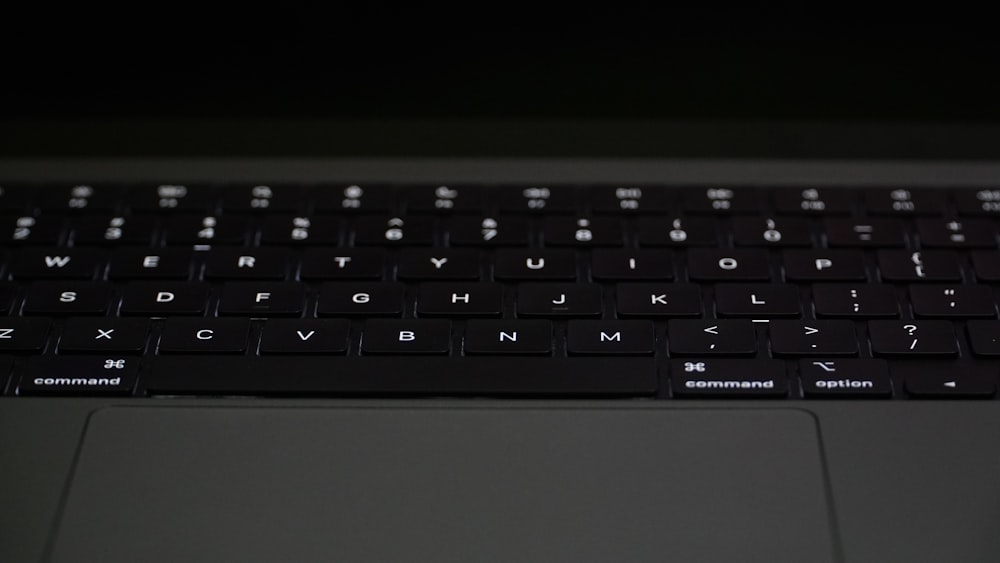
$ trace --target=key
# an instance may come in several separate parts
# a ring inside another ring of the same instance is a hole
[[[206,309],[209,292],[208,284],[196,282],[157,281],[159,282],[136,282],[128,284],[125,288],[122,301],[121,312],[125,315],[141,315],[155,317],[164,317],[180,315],[202,315]]]
[[[863,281],[867,280],[863,252],[854,250],[787,250],[782,253],[785,277],[788,281]]]
[[[66,321],[59,343],[59,352],[140,352],[144,349],[149,326],[148,319],[112,318],[71,318]]]
[[[784,218],[777,220],[769,218],[764,219],[745,217],[735,217],[733,221],[733,241],[736,246],[776,246],[781,247],[800,246],[807,247],[812,246],[812,240],[809,221],[795,218]]]
[[[828,219],[824,221],[827,243],[829,247],[901,247],[905,245],[904,230],[901,222],[897,219],[874,219],[866,220],[844,219]]]
[[[671,387],[674,397],[681,398],[714,397],[780,398],[788,395],[788,384],[783,362],[772,360],[730,360],[707,359],[694,361],[682,360],[674,360],[670,362]]]
[[[699,317],[702,312],[700,291],[698,286],[685,284],[621,283],[616,285],[616,302],[617,312],[620,317]]]
[[[261,354],[343,354],[348,350],[350,322],[344,319],[272,319],[265,322],[262,333],[259,350]]]
[[[594,279],[603,280],[668,280],[673,279],[673,268],[670,251],[646,250],[594,249],[591,254],[591,273]]]
[[[755,189],[746,187],[734,188],[710,187],[686,190],[683,196],[682,205],[684,210],[691,213],[705,213],[720,214],[757,212],[762,201]]]
[[[592,210],[596,213],[659,213],[669,211],[673,204],[673,192],[662,186],[642,186],[623,185],[619,186],[596,186],[589,189],[589,197]]]
[[[382,279],[385,260],[385,251],[381,249],[335,248],[306,248],[303,253],[300,272],[300,277],[305,280],[340,279],[359,279],[378,280]]]
[[[18,387],[18,395],[53,395],[124,396],[131,395],[135,385],[140,359],[136,357],[124,356],[59,356],[29,357]]]
[[[208,251],[204,275],[208,279],[284,279],[287,274],[289,258],[289,254],[287,250],[279,248],[214,248]]]
[[[134,211],[164,211],[198,213],[210,213],[215,211],[214,207],[215,199],[211,190],[206,186],[195,186],[184,184],[141,185],[126,191],[126,206]]]
[[[576,280],[576,260],[574,252],[569,250],[528,250],[498,249],[495,254],[494,277],[498,280]]]
[[[73,212],[84,210],[95,211],[114,210],[121,196],[121,189],[117,186],[103,185],[77,184],[68,186],[60,186],[51,190],[41,199],[45,200],[41,206],[45,209],[53,209],[62,211]]]
[[[438,248],[434,249],[404,249],[400,250],[397,274],[398,279],[417,279],[474,280],[478,279],[480,274],[480,263],[481,257],[479,252],[471,249],[449,249]]]
[[[398,217],[387,218],[364,216],[357,219],[354,230],[354,243],[360,246],[383,245],[429,245],[433,244],[434,222],[432,217],[409,217],[405,219]]]
[[[945,317],[950,318],[973,317],[996,317],[996,309],[993,298],[993,293],[990,287],[981,285],[934,285],[909,285],[909,293],[914,315],[918,317]]]
[[[750,320],[688,320],[670,319],[668,323],[667,335],[670,353],[680,355],[752,355],[757,352],[756,333],[753,324]]]
[[[725,250],[691,249],[688,253],[688,274],[690,279],[694,280],[717,281],[765,281],[771,278],[767,254],[765,250],[731,249]]]
[[[893,392],[886,361],[878,359],[838,359],[826,360],[804,359],[798,364],[804,397],[821,399],[832,398],[889,398]]]
[[[807,188],[803,189],[779,189],[774,191],[774,205],[778,213],[787,214],[840,215],[850,213],[856,200],[856,192],[852,190],[827,188]]]
[[[858,354],[858,344],[853,322],[844,320],[819,320],[795,321],[775,320],[768,324],[772,354],[776,356],[851,356]]]
[[[250,325],[250,320],[245,318],[167,318],[164,322],[163,330],[159,345],[159,353],[242,353],[246,348]]]
[[[557,284],[523,283],[518,286],[517,293],[517,314],[521,317],[536,317],[540,316],[563,317],[600,316],[602,311],[602,298],[600,286],[589,284]]]
[[[299,210],[302,194],[300,189],[296,186],[276,186],[265,184],[250,185],[228,186],[222,189],[222,209],[227,212],[245,213],[266,211],[271,212],[294,211]]]
[[[1000,281],[1000,253],[992,251],[971,251],[970,256],[977,279],[989,282]]]
[[[316,208],[319,213],[338,212],[355,212],[368,213],[389,211],[392,207],[392,193],[390,188],[384,185],[360,184],[350,184],[345,186],[333,185],[319,186],[312,190],[312,196],[316,201]]]
[[[143,381],[150,394],[181,395],[352,395],[493,396],[602,397],[647,396],[657,392],[657,378],[655,360],[643,357],[537,358],[502,357],[424,357],[420,359],[420,377],[413,376],[413,358],[399,357],[263,357],[257,358],[204,356],[196,358],[181,356],[157,357]]]
[[[947,321],[868,321],[869,336],[873,353],[880,356],[952,356],[958,354],[958,349],[951,323]]]
[[[401,189],[400,194],[404,200],[409,212],[421,213],[473,212],[482,210],[485,200],[482,186],[475,186],[440,185],[442,186],[412,186]]]
[[[0,322],[0,351],[6,352],[15,351],[35,351],[40,350],[44,347],[49,331],[51,323],[48,319],[13,317],[1,317]]]
[[[9,356],[0,356],[0,394],[5,393],[7,388],[13,366],[13,358]]]
[[[959,214],[964,215],[993,216],[1000,216],[1000,190],[994,189],[970,190],[963,189],[955,191],[955,196],[956,208]]]
[[[228,216],[222,217],[190,215],[177,215],[166,219],[164,223],[164,236],[166,244],[175,245],[181,244],[196,245],[244,245],[248,236],[249,222],[245,217],[237,216]]]
[[[450,221],[449,240],[453,246],[526,246],[529,241],[529,224],[527,218],[514,216],[502,216],[498,217],[455,217]]]
[[[653,353],[655,345],[654,331],[652,322],[640,320],[627,321],[572,320],[567,324],[567,351],[571,354],[598,355],[649,355]]]
[[[941,366],[931,365],[892,365],[893,376],[904,380],[906,391],[912,396],[918,398],[990,398],[996,394],[996,368],[987,366],[964,366],[960,368],[947,364]]]
[[[16,288],[15,284],[8,282],[0,282],[0,316],[9,312],[14,302]]]
[[[798,317],[801,313],[800,296],[797,288],[793,285],[739,284],[716,284],[715,290],[716,314],[721,317],[729,316],[738,317],[768,318],[779,317]]]
[[[623,240],[622,225],[618,219],[605,217],[589,218],[550,217],[545,219],[543,234],[543,239],[546,246],[620,246]]]
[[[0,243],[9,245],[34,244],[52,245],[59,242],[63,229],[63,219],[57,216],[48,216],[36,217],[28,215],[21,216],[7,216],[0,219]]]
[[[403,310],[404,285],[396,283],[366,283],[328,282],[322,284],[317,305],[317,316],[400,316]]]
[[[925,248],[943,247],[958,248],[996,248],[996,233],[991,223],[985,220],[965,219],[961,221],[940,219],[917,219],[916,224],[921,246]]]
[[[488,283],[462,284],[448,283],[425,283],[420,286],[416,304],[416,311],[421,316],[468,316],[483,317],[500,316],[503,304],[503,288],[502,284]]]
[[[190,275],[193,254],[191,250],[183,248],[117,248],[111,255],[109,274],[109,278],[114,279],[187,279]]]
[[[221,300],[219,304],[219,313],[223,315],[243,315],[261,318],[273,316],[299,316],[304,308],[305,296],[305,287],[301,284],[290,282],[275,282],[267,283],[245,282],[229,282],[223,285]]]
[[[112,217],[81,217],[72,221],[71,228],[73,244],[77,246],[86,245],[105,245],[122,244],[149,245],[152,241],[156,222],[153,216],[114,216]]]
[[[709,218],[683,218],[663,219],[651,217],[640,217],[638,222],[639,232],[639,241],[642,246],[718,246],[718,233],[715,219]]]
[[[816,284],[812,286],[814,309],[816,317],[899,317],[899,309],[895,288],[887,285],[833,284]]]
[[[0,211],[20,213],[26,211],[29,200],[29,194],[34,193],[35,188],[25,185],[13,185],[4,183],[0,185]]]
[[[111,287],[107,283],[101,282],[82,281],[80,282],[37,282],[28,287],[26,294],[24,306],[24,313],[29,314],[76,315],[100,315],[105,313],[108,307],[112,296]]]
[[[24,249],[17,252],[13,257],[10,268],[11,275],[16,279],[92,279],[100,266],[102,267],[106,258],[104,253],[93,249],[77,248],[69,249],[65,248],[57,249]]]
[[[968,336],[970,345],[973,353],[979,356],[1000,356],[1000,321],[992,320],[971,320],[966,323],[966,329]]]
[[[337,245],[340,240],[340,222],[334,217],[323,217],[313,218],[302,216],[268,216],[263,218],[261,226],[261,245]]]
[[[466,331],[464,341],[465,354],[514,355],[549,355],[552,349],[552,323],[546,320],[519,320],[515,321],[497,320],[470,320],[466,325]]]
[[[366,321],[360,349],[366,354],[447,354],[450,349],[450,322],[446,320],[411,320],[380,319]]]
[[[948,203],[945,191],[932,189],[908,189],[904,188],[886,189],[869,189],[861,190],[865,203],[865,208],[869,214],[876,215],[940,215]]]
[[[526,213],[524,212],[538,213],[543,212],[548,214],[557,213],[570,213],[576,210],[576,194],[573,188],[565,186],[559,186],[545,187],[541,186],[523,187],[509,187],[500,188],[500,208],[503,212]]]
[[[877,255],[880,275],[883,280],[890,281],[961,281],[961,270],[956,255],[950,251],[925,251],[917,252],[880,250]]]

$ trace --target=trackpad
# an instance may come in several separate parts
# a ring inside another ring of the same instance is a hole
[[[659,562],[765,561],[770,563],[835,560],[816,422],[808,413],[796,410],[617,408],[585,409],[505,408],[346,408],[342,409],[118,407],[97,411],[91,418],[52,547],[52,561],[293,562]]]

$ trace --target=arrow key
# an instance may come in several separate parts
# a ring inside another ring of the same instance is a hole
[[[688,320],[674,319],[669,321],[667,334],[670,352],[677,355],[755,355],[757,350],[755,329],[751,320]]]
[[[940,366],[932,365],[899,365],[891,367],[895,376],[904,378],[906,391],[913,397],[930,398],[989,398],[996,394],[996,368],[964,366],[958,367],[948,364]]]
[[[800,356],[821,355],[825,356],[856,355],[858,351],[857,339],[853,322],[845,320],[812,320],[803,322],[799,321],[776,320],[769,323],[769,329],[772,353],[776,356]]]

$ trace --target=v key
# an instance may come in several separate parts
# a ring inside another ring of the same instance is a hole
[[[265,322],[261,339],[260,350],[261,354],[279,354],[283,353],[294,354],[312,353],[319,354],[342,354],[347,352],[350,323],[345,319],[271,319]]]

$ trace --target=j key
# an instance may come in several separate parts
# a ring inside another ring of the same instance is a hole
[[[618,246],[622,244],[623,237],[621,221],[615,218],[600,217],[591,219],[587,218],[552,217],[545,219],[543,234],[544,243],[548,246]]]
[[[1000,216],[1000,190],[994,189],[984,189],[982,190],[959,190],[955,192],[955,196],[956,208],[959,214],[966,215],[995,216]]]
[[[181,215],[166,219],[164,223],[164,236],[167,244],[197,244],[201,245],[222,244],[240,245],[245,243],[248,233],[249,222],[245,217],[237,216],[216,217],[211,216]]]
[[[443,185],[433,186],[406,187],[400,190],[400,196],[405,202],[409,212],[423,213],[472,212],[481,211],[484,206],[484,196],[483,189],[478,186],[464,186]]]
[[[207,254],[205,270],[205,277],[209,279],[283,279],[287,274],[289,258],[288,250],[277,248],[212,248]]]
[[[981,366],[963,366],[959,367],[946,364],[941,366],[930,365],[894,364],[892,370],[894,377],[904,380],[906,391],[912,396],[922,398],[989,398],[995,396],[997,375],[995,367]]]
[[[200,315],[205,312],[209,294],[209,284],[198,282],[157,281],[159,282],[136,282],[128,284],[125,288],[122,302],[121,313],[127,315],[141,315],[155,317],[164,317],[180,315]]]
[[[858,355],[858,344],[853,322],[845,320],[821,320],[795,321],[775,320],[768,324],[772,353],[776,356],[827,356]]]
[[[63,228],[63,218],[56,216],[45,216],[41,217],[25,216],[7,216],[0,219],[0,243],[7,244],[55,244],[59,241]]]
[[[697,317],[702,315],[701,297],[699,287],[695,285],[679,284],[633,283],[621,283],[616,285],[616,305],[618,316],[623,317]]]
[[[297,186],[276,186],[264,184],[253,185],[253,184],[246,185],[225,187],[222,191],[222,207],[224,211],[240,213],[264,211],[294,211],[299,210],[302,193]]]
[[[1000,253],[993,251],[971,251],[970,256],[977,279],[991,282],[1000,281]]]
[[[873,353],[880,356],[952,356],[959,353],[951,321],[868,321],[869,336]]]
[[[880,250],[877,256],[879,271],[881,278],[886,281],[961,281],[960,267],[956,255],[950,251],[925,251],[917,252]]]
[[[28,186],[21,186],[6,184],[0,184],[0,211],[21,213],[25,211],[28,204],[29,198],[32,188]]]
[[[791,247],[800,246],[805,247],[812,246],[812,240],[809,220],[794,218],[782,218],[778,220],[743,217],[733,218],[734,242],[737,246],[764,246]]]
[[[219,313],[225,315],[243,315],[257,317],[282,316],[298,316],[304,308],[305,294],[305,286],[294,282],[276,282],[266,283],[244,282],[228,282],[223,286],[221,299],[219,305]]]
[[[856,192],[844,189],[816,188],[808,188],[804,189],[782,189],[774,191],[774,205],[779,214],[806,214],[827,215],[846,214],[850,213],[856,200]]]
[[[183,184],[141,185],[130,189],[126,193],[126,204],[132,211],[170,211],[194,213],[210,213],[215,211],[214,207],[215,201],[213,192],[207,186],[194,186]]]
[[[670,211],[672,205],[672,192],[663,187],[641,186],[623,186],[600,186],[591,188],[589,192],[592,210],[596,213],[658,213]]]
[[[317,316],[399,316],[403,310],[404,285],[395,283],[366,283],[328,282],[321,285],[317,309]]]
[[[523,317],[575,317],[600,316],[602,309],[602,296],[600,286],[589,284],[553,284],[525,283],[519,285],[517,291],[517,315]]]
[[[17,252],[12,259],[10,267],[11,275],[16,279],[88,279],[93,278],[99,267],[103,267],[106,257],[104,253],[98,250],[79,248],[68,249],[64,248],[58,249],[25,249]]]
[[[74,245],[102,245],[123,244],[148,245],[152,242],[155,224],[155,218],[147,216],[82,217],[73,220],[71,228]]]
[[[481,354],[500,355],[548,355],[552,348],[552,323],[546,320],[523,320],[513,321],[491,320],[470,320],[466,325],[466,332],[464,340],[464,353],[471,355]]]
[[[190,276],[193,251],[183,248],[118,248],[111,255],[109,274],[110,279],[185,279]]]
[[[545,187],[541,186],[525,187],[515,187],[511,186],[500,189],[500,211],[522,213],[526,212],[539,213],[569,213],[576,210],[576,194],[573,188],[566,186]]]
[[[909,286],[909,295],[915,317],[944,317],[949,318],[972,317],[996,317],[996,311],[992,289],[984,285],[913,285]]]
[[[450,222],[449,237],[450,244],[457,246],[523,246],[529,243],[529,223],[527,218],[515,216],[485,217],[469,217],[461,216],[453,218]]]
[[[499,280],[571,280],[576,279],[576,263],[575,252],[568,250],[528,250],[498,249],[495,254],[494,277]]]
[[[102,282],[81,281],[79,282],[37,282],[29,286],[26,293],[24,308],[24,312],[28,314],[76,315],[95,315],[104,314],[108,308],[112,295],[112,291],[109,284]]]
[[[367,216],[358,218],[355,224],[355,234],[354,243],[358,245],[432,245],[434,236],[434,219],[430,217],[407,217],[405,220],[399,217],[384,218]]]
[[[366,354],[447,354],[450,349],[450,322],[446,320],[397,320],[380,319],[366,321],[360,349]]]
[[[0,351],[30,351],[41,350],[45,344],[51,323],[48,319],[13,317],[1,317],[0,322]]]
[[[440,279],[473,280],[480,278],[480,253],[474,250],[466,249],[404,249],[400,250],[397,274],[398,279]]]
[[[28,360],[18,388],[18,395],[83,395],[94,396],[117,395],[130,395],[135,387],[140,359],[136,357],[114,355],[110,356],[60,356],[33,357]]]
[[[420,286],[416,304],[416,311],[421,316],[465,316],[488,317],[500,316],[503,304],[503,285],[490,283],[462,284],[448,283],[425,283]]]
[[[103,210],[114,210],[122,194],[120,188],[115,186],[79,184],[66,187],[57,187],[52,190],[44,197],[42,206],[47,209],[66,211],[88,210],[92,211]]]
[[[799,369],[803,393],[806,398],[884,398],[892,395],[892,387],[887,364],[883,359],[836,359],[830,360],[802,359],[799,365]]]
[[[664,219],[649,217],[640,217],[639,222],[639,240],[641,245],[646,246],[718,246],[717,228],[715,219],[709,218],[682,218]]]
[[[971,320],[966,323],[966,328],[973,353],[980,356],[988,356],[993,357],[1000,356],[1000,321],[992,320]]]
[[[671,388],[674,396],[680,398],[715,397],[739,397],[780,398],[788,395],[788,383],[783,362],[774,360],[737,360],[699,359],[697,360],[673,360],[670,365]]]
[[[347,351],[350,325],[346,319],[270,319],[264,324],[259,348],[260,354],[342,354]]]
[[[390,210],[392,206],[392,193],[390,188],[384,185],[354,184],[340,185],[320,186],[312,190],[312,195],[316,202],[316,208],[318,212],[384,212]]]
[[[655,338],[652,322],[639,320],[629,321],[573,320],[568,322],[567,331],[567,351],[571,354],[598,355],[648,355],[653,353],[655,346]]]
[[[668,280],[673,279],[673,267],[670,250],[629,250],[607,249],[594,249],[591,254],[591,273],[594,279],[603,280]]]
[[[269,216],[263,218],[261,226],[261,245],[338,245],[340,238],[340,223],[336,218],[328,217],[321,217],[313,218],[301,216]]]
[[[992,224],[986,220],[966,219],[961,221],[940,219],[917,219],[916,224],[921,246],[926,248],[941,247],[968,248],[996,248],[996,231]]]
[[[243,318],[169,318],[165,321],[159,345],[159,353],[239,353],[246,349],[251,320]]]
[[[948,204],[946,192],[940,190],[922,189],[898,189],[866,189],[862,191],[865,202],[865,208],[868,213],[876,215],[940,215]]]
[[[59,343],[59,350],[74,352],[141,352],[145,346],[149,323],[148,319],[112,318],[71,318],[66,321]]]
[[[817,317],[897,317],[899,312],[895,287],[885,285],[823,284],[814,284],[812,288],[815,313]]]
[[[758,211],[761,203],[760,197],[753,188],[730,188],[712,187],[687,190],[683,198],[683,210],[692,213],[713,213],[717,214],[734,213],[745,213]]]
[[[726,250],[693,249],[688,252],[688,274],[691,280],[720,281],[765,281],[770,279],[767,250],[734,249]]]
[[[849,250],[787,250],[783,252],[783,259],[785,278],[790,281],[866,281],[866,272],[863,251]]]
[[[755,328],[750,320],[688,320],[670,319],[667,334],[670,353],[680,355],[754,355],[757,351]]]
[[[300,276],[303,280],[324,279],[360,279],[377,280],[382,279],[385,261],[385,251],[380,249],[336,248],[309,248],[304,250],[301,263]]]
[[[716,314],[721,317],[745,317],[762,318],[785,317],[797,317],[801,315],[800,295],[797,286],[777,284],[772,285],[762,284],[720,284],[715,287]]]
[[[865,220],[843,219],[827,219],[824,223],[828,246],[833,247],[901,247],[905,245],[904,233],[902,223],[897,219],[877,219]]]

